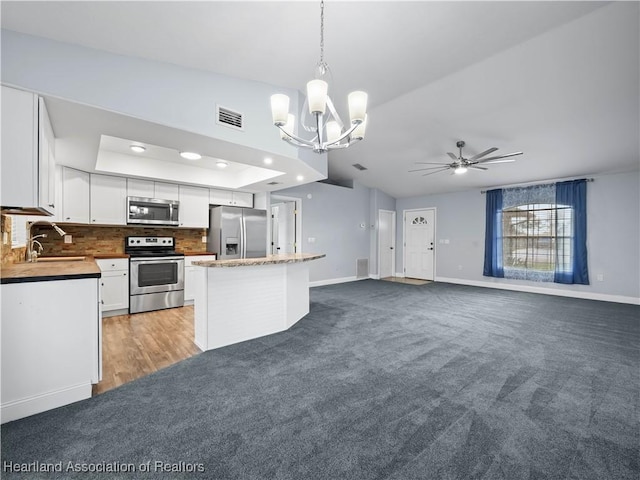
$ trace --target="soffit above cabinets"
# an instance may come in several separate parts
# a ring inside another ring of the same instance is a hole
[[[253,193],[278,190],[300,184],[299,175],[304,178],[305,183],[325,179],[324,175],[300,159],[277,155],[253,148],[108,111],[53,97],[44,96],[56,139],[56,160],[59,164],[90,172],[142,178],[216,188],[239,189]],[[184,151],[197,152],[203,156],[199,161],[187,160],[180,157],[179,153]],[[143,154],[135,153],[129,148],[133,144],[145,145],[146,150]],[[229,165],[222,170],[215,164],[221,159]],[[268,166],[264,161],[267,157],[272,161]],[[274,181],[281,182],[273,186]]]

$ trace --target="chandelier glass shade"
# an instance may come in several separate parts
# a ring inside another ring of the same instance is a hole
[[[348,96],[348,101],[350,125],[346,127],[338,114],[328,93],[328,84],[323,78],[329,68],[323,59],[324,41],[323,33],[324,27],[324,1],[321,1],[321,14],[320,61],[317,67],[317,77],[307,83],[307,97],[305,102],[308,106],[308,111],[312,118],[310,125],[306,124],[306,111],[303,105],[301,123],[303,128],[316,136],[310,140],[305,139],[295,135],[295,116],[289,113],[290,100],[288,96],[283,94],[275,94],[271,96],[271,107],[273,124],[280,129],[280,135],[282,139],[298,147],[310,148],[317,153],[324,153],[331,149],[345,148],[364,138],[368,116],[366,112],[368,97],[367,93],[360,91],[351,92]]]

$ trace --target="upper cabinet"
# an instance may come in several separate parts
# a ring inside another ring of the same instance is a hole
[[[223,205],[243,207],[253,207],[253,194],[245,192],[223,190],[213,189],[209,189],[209,203],[213,205]]]
[[[179,187],[177,184],[173,184],[148,180],[134,179],[127,179],[127,195],[130,196],[168,200],[179,200]]]
[[[55,140],[45,105],[44,100],[33,93],[2,86],[1,118],[2,148],[1,168],[2,173],[0,202],[3,208],[21,208],[25,214],[40,215],[55,215],[55,185]]]
[[[87,224],[90,220],[90,174],[82,171],[66,167],[62,167],[62,202],[61,206],[62,214],[59,218],[60,221],[66,222]]]
[[[208,228],[209,224],[209,189],[206,188],[180,185],[179,188],[179,215],[180,227],[191,228]]]
[[[127,179],[122,177],[118,177],[106,175],[90,174],[90,200],[91,224],[104,225],[126,225],[126,215]]]

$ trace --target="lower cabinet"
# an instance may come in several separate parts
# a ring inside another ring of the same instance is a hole
[[[101,293],[101,309],[103,317],[122,314],[128,312],[129,304],[129,259],[97,259],[96,261],[101,271],[100,287]]]
[[[185,305],[193,304],[195,296],[195,274],[198,268],[203,268],[201,267],[191,265],[193,261],[205,261],[216,260],[216,255],[198,255],[194,256],[185,256],[185,274],[184,295]]]
[[[101,377],[101,324],[98,305],[98,278],[86,278],[22,283],[2,284],[0,290],[2,295],[1,314],[1,374],[2,380],[0,418],[3,423],[91,397],[92,383],[98,383]]]

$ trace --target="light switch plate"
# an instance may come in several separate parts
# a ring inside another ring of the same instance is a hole
[[[72,235],[64,235],[64,243],[67,244],[71,244],[72,242]]]

